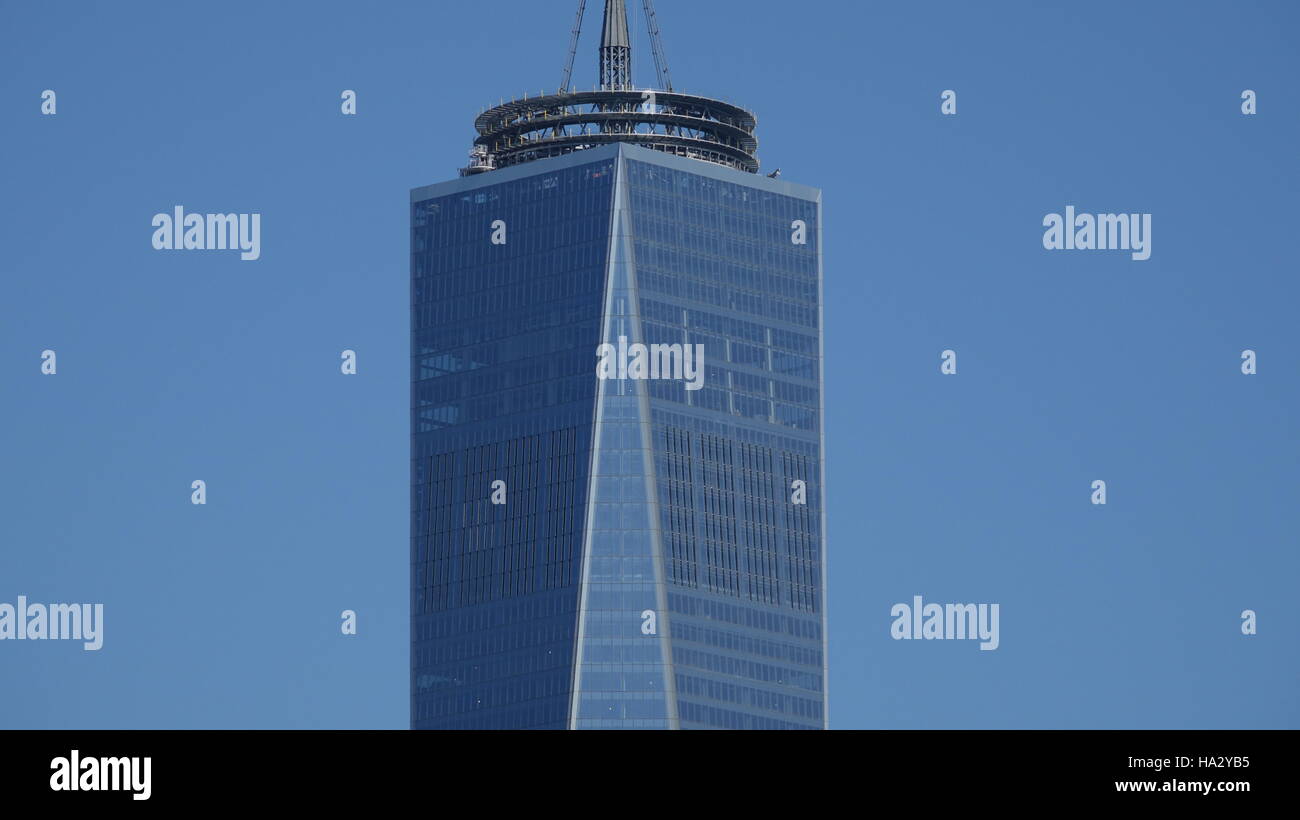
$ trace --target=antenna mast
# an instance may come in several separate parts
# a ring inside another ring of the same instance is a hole
[[[631,87],[631,59],[626,8],[624,0],[605,0],[604,20],[600,53],[600,82],[602,90],[623,90]]]

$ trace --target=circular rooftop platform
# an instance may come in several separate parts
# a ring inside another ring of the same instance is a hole
[[[474,122],[478,133],[470,166],[461,173],[474,174],[616,142],[627,142],[752,173],[759,171],[754,114],[740,107],[713,99],[678,92],[627,88],[566,92],[510,101],[482,112]]]

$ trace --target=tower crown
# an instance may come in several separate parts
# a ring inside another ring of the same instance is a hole
[[[573,91],[570,80],[586,2],[580,0],[567,63],[559,91],[508,101],[484,111],[475,119],[476,136],[469,166],[461,170],[462,175],[475,174],[615,142],[626,142],[751,173],[759,171],[754,113],[721,100],[673,91],[661,45],[652,0],[642,1],[660,88],[637,89],[632,82],[631,49],[625,0],[606,0],[599,51],[600,87],[589,91]]]

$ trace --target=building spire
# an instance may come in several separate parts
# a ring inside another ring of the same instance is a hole
[[[625,0],[606,0],[600,54],[600,76],[601,88],[605,90],[620,90],[631,86],[631,76],[630,41]]]

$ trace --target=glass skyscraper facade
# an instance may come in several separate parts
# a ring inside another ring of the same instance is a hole
[[[547,728],[823,728],[826,720],[820,193],[814,189],[622,142],[415,189],[411,197],[412,407],[411,522],[411,719],[413,728],[486,729]],[[597,350],[602,345],[703,346],[703,381],[597,377]]]

